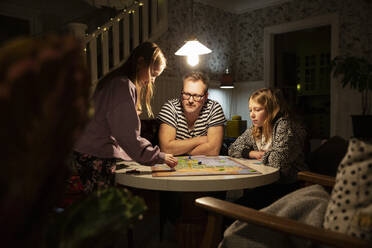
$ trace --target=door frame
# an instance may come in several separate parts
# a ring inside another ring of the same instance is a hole
[[[274,44],[274,38],[276,34],[279,34],[324,26],[331,26],[331,45],[330,52],[331,60],[339,55],[339,18],[337,13],[309,18],[301,20],[277,25],[266,27],[264,29],[264,81],[266,87],[274,87],[274,69],[275,71],[274,62],[275,57]],[[334,136],[336,132],[336,115],[339,110],[339,99],[336,93],[337,91],[335,79],[331,76],[330,81],[330,99],[331,103],[330,110],[330,136]]]

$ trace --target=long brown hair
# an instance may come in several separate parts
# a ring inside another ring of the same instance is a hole
[[[253,130],[252,134],[256,140],[260,138],[263,134],[265,138],[265,141],[268,141],[272,135],[273,125],[275,121],[279,116],[286,117],[290,117],[290,111],[288,106],[286,102],[280,89],[261,88],[257,90],[250,95],[249,101],[253,101],[263,106],[267,114],[267,116],[262,127],[257,127],[253,126]]]
[[[107,82],[111,81],[112,78],[121,75],[125,75],[135,84],[137,91],[138,99],[136,105],[137,111],[142,111],[142,99],[145,98],[145,103],[148,115],[151,117],[153,116],[151,105],[151,100],[153,96],[154,85],[151,81],[146,85],[141,85],[138,79],[139,63],[139,58],[143,58],[143,62],[148,68],[149,80],[151,75],[151,69],[152,67],[161,65],[166,66],[166,59],[163,53],[156,43],[149,42],[142,43],[134,49],[129,57],[124,64],[111,73],[100,82],[97,87],[97,91],[101,90]]]

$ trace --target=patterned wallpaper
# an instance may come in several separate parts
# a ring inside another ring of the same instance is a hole
[[[194,11],[193,27],[194,33],[199,40],[214,51],[210,54],[201,56],[201,63],[195,68],[207,71],[212,79],[217,80],[228,66],[234,75],[236,81],[255,81],[263,79],[263,52],[264,28],[271,26],[337,12],[340,17],[340,54],[350,54],[361,55],[367,53],[372,60],[372,35],[371,26],[372,22],[368,15],[372,9],[367,0],[294,0],[279,5],[257,10],[239,15],[232,14],[219,9],[195,2],[193,7]],[[175,56],[174,53],[191,34],[192,27],[191,8],[191,0],[169,0],[169,31],[157,41],[166,54],[169,62],[164,76],[180,78],[184,73],[192,68],[186,64],[184,57]]]
[[[168,60],[168,67],[164,74],[165,77],[174,77],[179,78],[188,71],[194,69],[203,70],[207,72],[212,80],[216,80],[220,78],[225,69],[232,66],[233,56],[234,39],[232,34],[233,30],[233,19],[235,16],[222,10],[195,2],[193,7],[191,0],[169,0],[168,5],[168,16],[169,20],[168,27],[168,32],[156,41],[163,50]],[[212,53],[200,56],[200,61],[199,65],[193,68],[186,63],[185,57],[173,55],[184,43],[192,34],[192,32],[200,42],[212,50]],[[192,19],[192,8],[194,13]]]
[[[234,92],[243,92],[247,94],[254,87],[258,87],[257,81],[264,86],[263,77],[264,70],[263,63],[264,28],[277,25],[335,13],[339,15],[339,55],[353,54],[358,56],[365,55],[372,59],[372,19],[369,15],[372,11],[372,0],[293,0],[282,4],[238,15],[232,14],[200,3],[194,2],[194,32],[199,40],[213,50],[212,54],[201,56],[201,62],[197,69],[205,70],[210,76],[212,80],[218,81],[226,66],[230,68],[234,76],[235,81],[240,82],[242,87],[234,89]],[[157,41],[164,51],[169,61],[167,69],[159,79],[158,95],[163,93],[162,87],[173,88],[166,84],[160,86],[162,79],[166,80],[167,84],[174,83],[174,87],[181,83],[181,78],[184,73],[191,69],[186,63],[184,58],[175,56],[174,52],[181,46],[191,33],[191,0],[169,0],[169,30]],[[352,131],[350,114],[361,114],[359,93],[348,88],[343,89],[338,83],[331,93],[331,135],[339,135],[345,138],[350,138]],[[246,106],[246,100],[235,96],[230,97],[226,92],[226,100],[231,99],[230,106],[223,106],[229,110],[225,113],[235,114],[240,113]],[[180,93],[179,91],[172,91],[163,96],[163,100]],[[155,100],[153,105],[160,106],[164,103]]]
[[[340,17],[340,30],[339,28],[340,38],[339,43],[340,45],[339,50],[340,54],[350,54],[361,55],[368,51],[368,41],[367,30],[371,27],[367,25],[369,19],[367,4],[365,0],[294,0],[278,6],[270,7],[239,15],[235,27],[235,32],[239,34],[238,41],[234,55],[235,61],[234,65],[235,73],[235,78],[239,81],[253,81],[263,79],[263,52],[264,28],[266,27],[323,15],[337,12]]]

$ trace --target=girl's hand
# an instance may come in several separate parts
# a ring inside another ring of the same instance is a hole
[[[165,154],[165,162],[168,166],[172,168],[176,166],[178,162],[178,160],[171,154]]]
[[[265,152],[263,151],[252,151],[249,153],[249,157],[254,159],[261,160],[262,160],[262,158]]]

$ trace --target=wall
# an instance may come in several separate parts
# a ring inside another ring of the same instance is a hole
[[[240,42],[236,44],[234,69],[236,67],[236,72],[235,76],[237,81],[253,81],[263,79],[263,39],[264,35],[263,30],[266,27],[300,20],[312,17],[324,15],[332,13],[338,13],[340,18],[339,22],[340,26],[340,46],[339,48],[340,54],[348,54],[363,55],[368,49],[368,37],[366,34],[370,26],[367,25],[368,15],[368,6],[365,0],[294,0],[278,6],[270,7],[246,13],[238,16],[234,32],[239,34],[238,39]]]
[[[158,80],[162,88],[166,89],[156,96],[154,103],[154,109],[159,109],[165,100],[178,95],[179,87],[168,87],[167,84],[180,84],[182,75],[192,69],[186,63],[184,57],[175,56],[174,52],[194,33],[201,42],[214,51],[210,54],[201,56],[201,64],[195,68],[206,71],[214,82],[218,82],[225,68],[229,67],[236,81],[244,83],[245,94],[249,94],[250,90],[254,88],[254,82],[263,80],[263,35],[265,27],[276,25],[332,13],[339,13],[339,54],[367,55],[372,61],[372,21],[368,14],[372,12],[371,1],[365,0],[293,0],[277,6],[269,7],[238,15],[233,14],[196,2],[194,4],[194,18],[191,20],[191,0],[169,0],[169,29],[161,38],[156,41],[164,51],[168,60],[168,68]],[[8,12],[12,16],[22,16],[32,21],[32,29],[34,33],[53,29],[59,25],[72,20],[88,22],[90,29],[94,29],[101,20],[108,19],[107,14],[102,18],[80,0],[53,1],[41,0],[35,0],[31,2],[26,0],[2,0],[0,4],[0,13]],[[360,114],[360,94],[337,85],[333,93],[335,96],[332,100],[337,109],[332,109],[333,112],[339,112],[332,121],[335,125],[332,133],[348,138],[351,134],[351,127],[350,114]],[[225,95],[224,102],[231,102],[230,106],[223,106],[229,117],[244,108],[245,103],[239,101],[225,92],[221,92],[219,98]],[[107,11],[101,9],[99,13]]]
[[[343,0],[338,1],[328,0],[324,1],[318,0],[313,1],[307,0],[294,0],[275,7],[270,7],[243,14],[238,16],[235,33],[239,34],[239,42],[236,46],[234,67],[236,72],[235,76],[237,80],[248,81],[262,80],[263,76],[263,34],[263,28],[296,21],[333,13],[337,13],[339,17],[339,55],[368,55],[371,59],[371,36],[370,19],[368,18],[371,8],[371,4],[363,0]],[[358,92],[342,88],[338,83],[333,89],[331,103],[332,107],[331,110],[333,118],[331,121],[331,135],[339,135],[345,138],[349,138],[352,134],[351,120],[350,115],[355,114],[361,114],[360,96]]]
[[[218,100],[222,106],[226,117],[229,119],[231,106],[231,96],[223,91],[216,90],[220,77],[226,68],[231,68],[233,63],[233,51],[234,47],[233,26],[234,20],[237,16],[209,6],[195,2],[193,7],[190,0],[168,0],[168,31],[157,40],[155,41],[162,49],[167,59],[167,68],[163,73],[156,81],[155,96],[153,100],[153,113],[157,115],[165,101],[179,96],[182,88],[182,76],[190,70],[201,70],[206,72],[209,76],[211,80],[209,98]],[[187,64],[185,57],[173,55],[193,33],[200,42],[212,50],[211,54],[200,56],[200,61],[199,65],[192,67]],[[144,113],[140,118],[148,118]],[[192,20],[192,8],[194,11],[194,17]]]
[[[279,5],[257,10],[239,15],[230,14],[214,8],[198,3],[193,3],[197,19],[194,24],[197,36],[201,41],[213,50],[212,54],[203,56],[201,64],[197,69],[204,69],[210,74],[213,80],[218,80],[225,67],[230,67],[236,81],[247,85],[243,87],[247,96],[255,86],[257,81],[262,81],[264,71],[263,62],[264,52],[263,48],[264,42],[264,28],[272,26],[329,14],[337,13],[339,17],[339,55],[351,54],[356,55],[367,55],[372,59],[372,42],[371,21],[369,17],[371,10],[371,4],[366,0],[294,0]],[[169,0],[169,30],[158,42],[162,48],[166,50],[169,65],[164,77],[179,77],[186,71],[190,69],[181,57],[177,57],[173,54],[187,38],[187,34],[190,29],[187,25],[188,17],[187,10],[190,6],[190,1]],[[343,89],[338,83],[334,88],[332,103],[334,116],[331,129],[331,135],[339,135],[348,139],[352,134],[350,114],[361,114],[360,95],[356,92],[349,89]],[[234,111],[239,111],[244,108],[244,102],[237,101],[237,98],[232,97],[231,106],[226,108],[230,110],[229,116],[238,114]],[[229,102],[229,96],[225,91],[225,102]]]
[[[195,69],[206,71],[212,80],[219,80],[219,78],[227,67],[231,67],[233,59],[234,38],[233,37],[233,20],[236,16],[230,13],[225,12],[219,9],[215,8],[195,2],[193,7],[194,11],[194,17],[193,21],[191,11],[192,7],[191,0],[169,0],[168,5],[168,15],[169,19],[168,26],[168,31],[160,39],[156,41],[163,50],[168,60],[168,67],[161,77],[181,78],[187,71]],[[193,68],[188,65],[185,61],[185,57],[175,56],[174,54],[192,34],[196,36],[198,40],[212,50],[211,54],[200,56],[200,61],[199,65]],[[192,21],[193,23],[193,32],[192,31]]]

